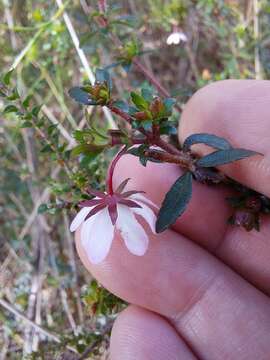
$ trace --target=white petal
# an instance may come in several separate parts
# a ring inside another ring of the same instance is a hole
[[[186,34],[182,32],[183,33],[179,33],[179,37],[181,41],[186,42],[187,42],[188,39],[187,38]]]
[[[139,224],[131,210],[126,206],[121,205],[117,204],[118,213],[118,217],[116,225],[120,232],[128,249],[132,254],[140,256],[144,255],[148,247],[149,239],[142,226]]]
[[[114,227],[111,222],[108,211],[108,208],[105,208],[90,218],[83,224],[82,228],[81,237],[82,245],[84,248],[90,261],[94,264],[100,263],[104,260],[108,253],[110,249],[113,238],[114,231]]]
[[[178,32],[174,32],[176,33],[172,33],[168,36],[167,40],[167,44],[170,45],[175,44],[179,44],[180,41],[179,34]]]
[[[168,36],[167,41],[166,41],[168,45],[172,45],[173,44],[178,45],[181,41],[186,42],[187,42],[187,37],[185,33],[181,32],[173,32]]]
[[[77,214],[73,220],[70,226],[70,231],[73,232],[80,226],[85,219],[92,208],[93,207],[83,207]]]
[[[144,203],[148,205],[150,205],[155,208],[158,209],[158,206],[153,202],[149,199],[140,193],[139,193],[132,195],[128,198],[133,200],[135,201],[137,200]]]
[[[132,210],[135,214],[139,215],[147,222],[151,229],[154,234],[156,234],[155,228],[156,220],[156,216],[154,212],[148,206],[141,202],[137,201],[137,203],[142,207],[140,208],[132,208]]]

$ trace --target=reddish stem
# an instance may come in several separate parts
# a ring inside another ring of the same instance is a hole
[[[128,122],[130,125],[132,122],[132,120],[131,116],[120,109],[110,104],[108,104],[108,108],[114,113],[118,115]]]
[[[108,194],[111,195],[113,195],[114,191],[113,190],[113,176],[115,168],[115,167],[121,156],[125,154],[127,148],[125,145],[117,154],[110,164],[107,174],[106,185]]]
[[[142,128],[137,129],[144,135],[146,136],[149,144],[157,145],[158,146],[169,153],[176,155],[180,155],[180,151],[172,145],[168,143],[161,139],[159,135],[157,135],[153,136],[153,134],[146,131]],[[108,104],[108,108],[114,113],[118,115],[128,122],[130,124],[131,124],[133,120],[131,116],[120,109],[115,107],[111,104]]]
[[[145,150],[145,155],[150,158],[164,162],[177,164],[184,168],[194,171],[195,169],[193,164],[193,160],[190,155],[182,152],[177,155],[158,150],[155,149]]]

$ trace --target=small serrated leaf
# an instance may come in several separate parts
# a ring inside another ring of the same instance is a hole
[[[85,91],[82,87],[72,87],[68,92],[71,97],[76,101],[82,104],[87,105],[95,105],[95,103],[91,98],[89,93]]]
[[[203,157],[196,162],[196,165],[202,167],[213,167],[226,164],[229,163],[243,159],[252,156],[257,155],[260,153],[254,151],[243,149],[230,149],[226,150],[219,150],[212,153]]]
[[[231,144],[225,139],[221,137],[212,134],[204,133],[197,133],[199,134],[194,134],[188,137],[184,142],[183,146],[183,150],[185,151],[189,150],[191,146],[195,144],[202,143],[217,149],[222,150],[227,150],[232,148]]]
[[[166,195],[159,212],[156,224],[156,228],[157,234],[165,230],[176,221],[179,216],[184,212],[190,200],[192,193],[192,174],[189,172],[187,172],[180,177],[176,181],[172,186]]]
[[[14,70],[15,69],[12,69],[6,73],[3,77],[3,83],[7,86],[11,85],[10,84],[11,76]]]

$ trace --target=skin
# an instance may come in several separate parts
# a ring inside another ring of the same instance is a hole
[[[111,343],[111,360],[194,360],[270,360],[270,218],[263,219],[261,232],[252,231],[248,233],[240,228],[232,227],[226,223],[230,211],[224,198],[230,194],[228,190],[194,183],[193,197],[185,213],[172,228],[157,236],[150,234],[150,245],[145,257],[136,257],[129,253],[117,232],[110,253],[106,260],[98,265],[90,264],[80,244],[80,233],[76,233],[77,251],[84,265],[105,287],[131,304],[117,319],[112,330]],[[270,197],[270,122],[269,117],[270,81],[229,80],[215,83],[198,91],[187,104],[181,120],[178,137],[182,140],[192,133],[207,132],[226,137],[234,146],[258,151],[264,154],[221,167],[226,174]],[[168,189],[182,172],[174,165],[148,163],[147,168],[142,167],[134,157],[124,156],[118,164],[114,178],[115,186],[128,177],[132,177],[128,188],[146,191],[148,197],[159,205]],[[196,145],[193,150],[205,155],[210,148]]]

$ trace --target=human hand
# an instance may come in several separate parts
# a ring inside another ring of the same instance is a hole
[[[193,359],[216,360],[270,360],[270,219],[263,219],[260,232],[252,231],[248,233],[241,228],[233,227],[226,223],[231,211],[224,200],[229,194],[228,190],[195,183],[192,199],[186,211],[171,229],[159,235],[149,233],[150,241],[147,253],[141,257],[130,255],[117,232],[110,252],[105,261],[97,265],[91,264],[80,244],[80,234],[76,235],[78,253],[84,265],[106,288],[132,304],[117,319],[112,330],[111,345],[111,360],[189,360]],[[224,137],[235,146],[262,152],[265,157],[253,157],[221,167],[225,174],[252,188],[270,196],[270,122],[269,117],[270,81],[246,81],[230,80],[213,84],[199,91],[188,103],[182,116],[179,134],[182,140],[192,133],[208,132]],[[115,176],[115,187],[128,176],[132,179],[128,186],[133,189],[145,190],[149,198],[159,205],[166,192],[179,175],[180,171],[177,166],[149,163],[144,169],[133,156],[124,156],[118,164]],[[197,145],[198,152],[205,153],[208,148]]]

